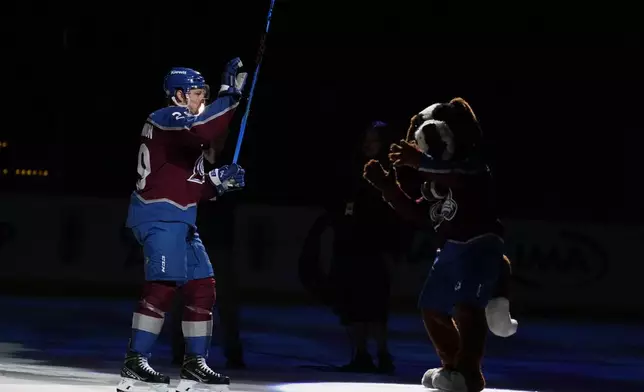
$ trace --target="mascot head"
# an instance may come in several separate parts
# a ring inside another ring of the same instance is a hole
[[[414,119],[413,124],[415,128],[414,137],[419,148],[424,152],[440,160],[462,160],[467,159],[477,150],[481,143],[482,133],[477,119],[469,104],[461,98],[455,98],[447,103],[436,103],[421,111]]]

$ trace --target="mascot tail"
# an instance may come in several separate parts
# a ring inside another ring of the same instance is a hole
[[[518,326],[518,322],[510,316],[510,283],[512,275],[511,267],[511,263],[508,257],[504,254],[503,258],[501,271],[493,295],[486,308],[486,316],[489,330],[495,335],[502,337],[508,337],[516,333]]]

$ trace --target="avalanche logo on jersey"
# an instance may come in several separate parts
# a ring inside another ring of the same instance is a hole
[[[443,221],[451,221],[455,216],[458,210],[458,205],[453,198],[451,189],[449,187],[446,194],[441,195],[436,190],[435,184],[432,182],[431,190],[432,198],[435,203],[431,207],[429,212],[431,221],[435,223],[434,227],[435,229],[439,227]]]
[[[196,161],[193,169],[193,173],[187,181],[192,182],[199,184],[204,184],[205,182],[204,156],[203,152]]]

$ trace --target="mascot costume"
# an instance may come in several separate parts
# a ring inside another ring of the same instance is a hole
[[[509,293],[510,263],[503,251],[503,228],[497,217],[490,170],[483,160],[482,133],[477,119],[468,103],[459,97],[447,103],[437,103],[428,107],[412,118],[408,139],[391,146],[390,160],[395,167],[407,166],[418,170],[425,181],[421,189],[422,198],[416,202],[404,192],[396,178],[395,169],[388,172],[375,160],[365,164],[364,176],[371,184],[382,192],[382,196],[400,214],[410,220],[431,222],[441,244],[418,301],[425,327],[441,362],[441,367],[430,369],[423,375],[422,384],[426,387],[447,391],[476,392],[484,390],[485,382],[481,367],[488,327],[496,335],[506,337],[515,333],[518,323],[510,318],[508,297]],[[412,136],[416,142],[408,142]]]

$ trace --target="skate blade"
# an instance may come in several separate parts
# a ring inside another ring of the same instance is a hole
[[[147,383],[123,377],[122,377],[119,383],[116,388],[116,392],[171,392],[172,390],[170,389],[168,384],[159,384]]]
[[[182,379],[179,383],[176,388],[176,392],[194,392],[198,391],[209,392],[229,392],[229,385],[225,384],[208,384],[200,383],[196,381]]]

